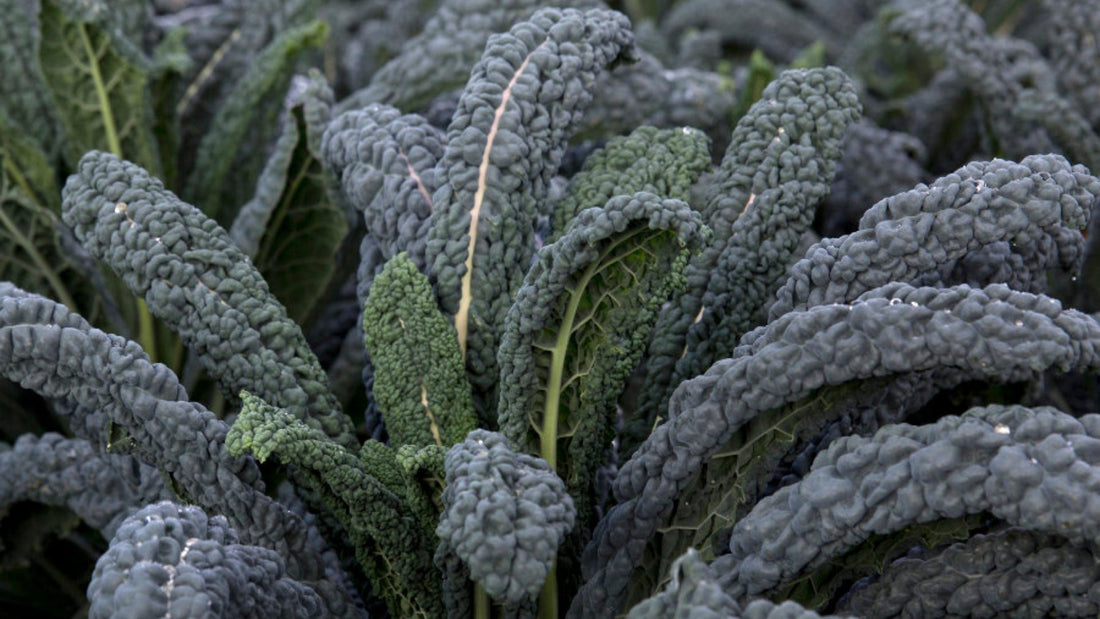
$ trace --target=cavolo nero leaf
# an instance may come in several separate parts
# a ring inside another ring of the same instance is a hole
[[[535,216],[563,156],[569,139],[593,97],[588,87],[605,68],[634,57],[633,38],[626,16],[612,11],[545,8],[505,33],[491,38],[460,99],[447,132],[447,146],[436,167],[437,187],[432,195],[433,215],[425,252],[442,309],[454,315],[454,323],[482,425],[492,426],[492,404],[497,398],[497,356],[503,324],[514,293],[522,283],[535,248]]]
[[[936,520],[926,523],[912,525],[894,533],[882,535],[874,535],[867,541],[842,556],[799,576],[782,588],[784,593],[776,598],[793,600],[808,608],[822,608],[831,601],[847,582],[853,582],[868,576],[880,576],[895,561],[914,549],[937,549],[952,543],[966,540],[990,519],[986,514],[968,514],[959,518]]]
[[[112,34],[107,21],[109,8],[101,3],[79,3],[68,0],[52,1],[46,0],[41,3],[39,59],[45,80],[64,128],[66,158],[73,164],[88,150],[106,150],[158,173],[161,169],[155,141],[151,132],[151,109],[146,88],[148,63],[137,51]]]
[[[688,549],[694,548],[703,560],[710,561],[724,552],[730,530],[737,520],[749,511],[769,485],[776,482],[792,452],[825,435],[832,424],[847,422],[859,428],[859,420],[868,415],[878,420],[904,417],[904,411],[894,410],[897,405],[919,407],[923,399],[909,387],[895,384],[896,380],[879,378],[826,387],[798,401],[761,413],[747,422],[700,470],[698,481],[684,491],[660,532],[650,543],[643,569],[635,573],[625,605],[630,606],[665,584],[673,564]]]
[[[0,280],[20,282],[26,289],[58,299],[74,310],[78,308],[70,292],[72,282],[63,280],[62,273],[65,263],[59,252],[55,228],[60,205],[53,168],[45,155],[32,140],[20,135],[0,113]]]
[[[337,263],[336,254],[349,228],[346,216],[335,201],[317,150],[311,142],[319,142],[331,103],[331,92],[319,74],[309,78],[296,79],[286,102],[281,134],[258,180],[254,197],[240,209],[230,232],[234,242],[250,256],[274,294],[286,308],[288,316],[300,324],[304,323],[331,279]]]
[[[438,617],[443,611],[441,583],[431,557],[433,539],[424,534],[406,502],[367,469],[368,461],[328,439],[323,433],[300,422],[282,408],[276,407],[247,392],[241,392],[242,408],[226,438],[226,445],[232,454],[251,453],[262,462],[273,456],[283,463],[294,467],[296,482],[315,494],[342,524],[361,564],[378,592],[397,617]]]
[[[446,315],[438,309],[428,277],[419,272],[407,253],[403,252],[390,259],[372,282],[364,308],[362,326],[365,344],[374,367],[374,396],[386,422],[391,444],[398,448],[407,445],[449,447],[464,440],[467,434],[477,427],[477,419],[454,328]]]
[[[698,214],[684,202],[641,191],[631,196],[615,196],[604,207],[582,210],[559,240],[541,249],[505,321],[505,332],[498,357],[501,365],[499,420],[501,430],[520,450],[541,455],[560,474],[578,505],[579,516],[585,518],[589,485],[610,440],[615,403],[625,380],[638,362],[662,302],[681,283],[689,249],[700,246],[709,233]]]
[[[241,164],[243,146],[251,130],[260,130],[269,120],[264,116],[268,108],[264,103],[275,93],[280,93],[289,79],[295,59],[305,50],[321,45],[327,37],[328,27],[324,22],[314,21],[282,32],[258,54],[248,71],[242,76],[216,113],[209,130],[199,144],[194,165],[184,187],[184,198],[201,208],[209,216],[221,222],[233,214],[225,208],[241,203],[226,196],[228,179],[232,170],[235,188],[244,179],[246,187],[259,171],[254,161],[247,159]]]
[[[58,132],[58,120],[40,69],[38,57],[40,38],[35,6],[25,0],[0,0],[0,15],[5,16],[0,22],[0,114],[6,115],[13,125],[21,128],[23,134],[36,140],[41,148],[49,150],[55,148]]]

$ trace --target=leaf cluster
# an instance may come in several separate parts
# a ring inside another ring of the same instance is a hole
[[[497,616],[817,616],[817,612],[1096,615],[1100,582],[1096,566],[1097,354],[1093,210],[1100,200],[1100,125],[1095,111],[1097,2],[763,2],[752,0],[611,3],[583,0],[548,9],[535,0],[166,2],[82,0],[0,0],[0,542],[0,612],[45,612],[24,583],[47,578],[63,591],[54,610],[92,615]],[[57,557],[78,548],[83,567],[63,567]]]

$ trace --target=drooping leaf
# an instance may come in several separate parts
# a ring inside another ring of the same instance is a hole
[[[262,462],[272,455],[284,463],[295,467],[297,482],[318,495],[320,501],[336,516],[347,531],[359,561],[396,617],[438,617],[443,609],[441,582],[431,560],[433,539],[421,534],[421,530],[401,496],[395,494],[366,468],[368,461],[330,440],[319,431],[300,422],[283,409],[274,407],[248,392],[241,392],[242,408],[226,439],[229,450],[238,455],[249,452]]]

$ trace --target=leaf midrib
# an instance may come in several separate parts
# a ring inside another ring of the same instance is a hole
[[[470,212],[469,236],[465,264],[465,271],[461,279],[459,304],[455,315],[454,322],[458,337],[458,341],[463,360],[466,356],[470,308],[472,301],[472,279],[474,264],[474,255],[477,243],[480,214],[485,198],[491,156],[496,136],[514,88],[519,78],[526,69],[536,52],[548,43],[550,39],[546,38],[543,42],[530,51],[516,70],[502,93],[500,102],[494,112],[494,117],[486,137],[486,144],[478,170],[478,182]]]
[[[571,293],[566,309],[559,324],[558,333],[554,346],[550,350],[551,360],[545,390],[546,394],[543,406],[542,424],[539,432],[540,440],[540,455],[556,471],[557,441],[559,437],[559,409],[562,390],[562,380],[569,342],[579,326],[575,324],[581,299],[593,277],[612,263],[618,262],[633,252],[631,251],[609,258],[615,251],[641,235],[652,232],[657,233],[664,232],[641,226],[613,237],[607,247],[588,265]]]

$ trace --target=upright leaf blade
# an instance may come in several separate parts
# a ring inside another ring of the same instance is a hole
[[[255,196],[242,207],[230,231],[235,243],[250,255],[274,294],[286,308],[288,316],[300,324],[304,323],[328,284],[336,268],[336,254],[348,230],[347,218],[332,198],[331,185],[321,163],[318,152],[310,147],[312,129],[309,117],[327,113],[332,94],[318,75],[314,82],[304,78],[293,87],[286,103],[281,135],[258,181]]]
[[[58,246],[55,226],[60,209],[54,169],[32,139],[19,135],[0,112],[0,280],[19,282],[25,289],[57,299],[73,310],[79,309],[71,293],[77,286],[62,275],[66,265]]]
[[[437,308],[428,278],[419,272],[407,254],[402,252],[389,261],[373,281],[365,304],[362,325],[365,346],[370,354],[374,372],[373,395],[384,417],[392,446],[399,447],[406,445],[449,447],[464,440],[466,435],[476,428],[476,416],[454,329],[447,317]]]
[[[474,69],[448,130],[447,148],[437,167],[438,187],[432,196],[433,216],[426,253],[441,306],[456,317],[454,321],[482,424],[492,426],[492,406],[496,399],[497,349],[512,296],[520,286],[535,249],[534,226],[539,201],[545,196],[579,118],[593,97],[587,87],[607,66],[634,56],[633,35],[624,15],[600,9],[585,11],[547,8],[489,40],[483,58]]]
[[[131,50],[123,49],[107,29],[92,19],[91,11],[81,12],[73,3],[45,0],[41,7],[40,20],[41,38],[39,58],[47,86],[52,95],[64,129],[66,157],[73,165],[85,151],[107,150],[158,173],[160,168],[155,141],[151,135],[150,109],[146,90],[147,70]]]
[[[252,389],[348,447],[358,444],[351,421],[343,413],[327,385],[327,377],[306,342],[298,324],[289,319],[256,268],[223,230],[191,204],[186,204],[141,168],[105,153],[92,152],[83,157],[78,172],[70,177],[63,191],[63,217],[89,252],[110,266],[136,295],[143,297],[151,311],[173,328],[195,353],[210,375],[216,377],[226,395],[231,398],[242,389]]]
[[[509,313],[499,354],[501,367],[499,413],[500,429],[520,450],[541,455],[560,474],[577,503],[582,525],[588,516],[590,485],[611,438],[616,400],[628,375],[638,362],[661,304],[678,285],[682,285],[687,258],[685,247],[701,247],[708,233],[699,215],[683,202],[640,191],[632,196],[616,196],[603,207],[584,210],[575,219],[562,238],[541,250]]]
[[[250,159],[243,167],[233,167],[243,155],[241,146],[251,129],[263,129],[257,126],[258,121],[269,122],[263,113],[269,108],[262,103],[274,93],[282,92],[289,77],[293,62],[302,51],[322,44],[329,30],[323,22],[315,21],[283,32],[270,43],[255,59],[249,71],[242,77],[216,114],[209,130],[202,140],[195,155],[195,164],[184,187],[184,196],[190,202],[199,206],[205,213],[221,222],[233,213],[225,209],[223,192],[232,169],[236,172],[235,178],[250,184],[252,174],[257,174],[260,166]]]
[[[24,135],[31,137],[45,150],[55,149],[58,135],[58,119],[43,78],[39,63],[39,28],[32,4],[22,0],[0,0],[0,15],[5,16],[0,22],[0,114],[5,115],[21,128]]]

